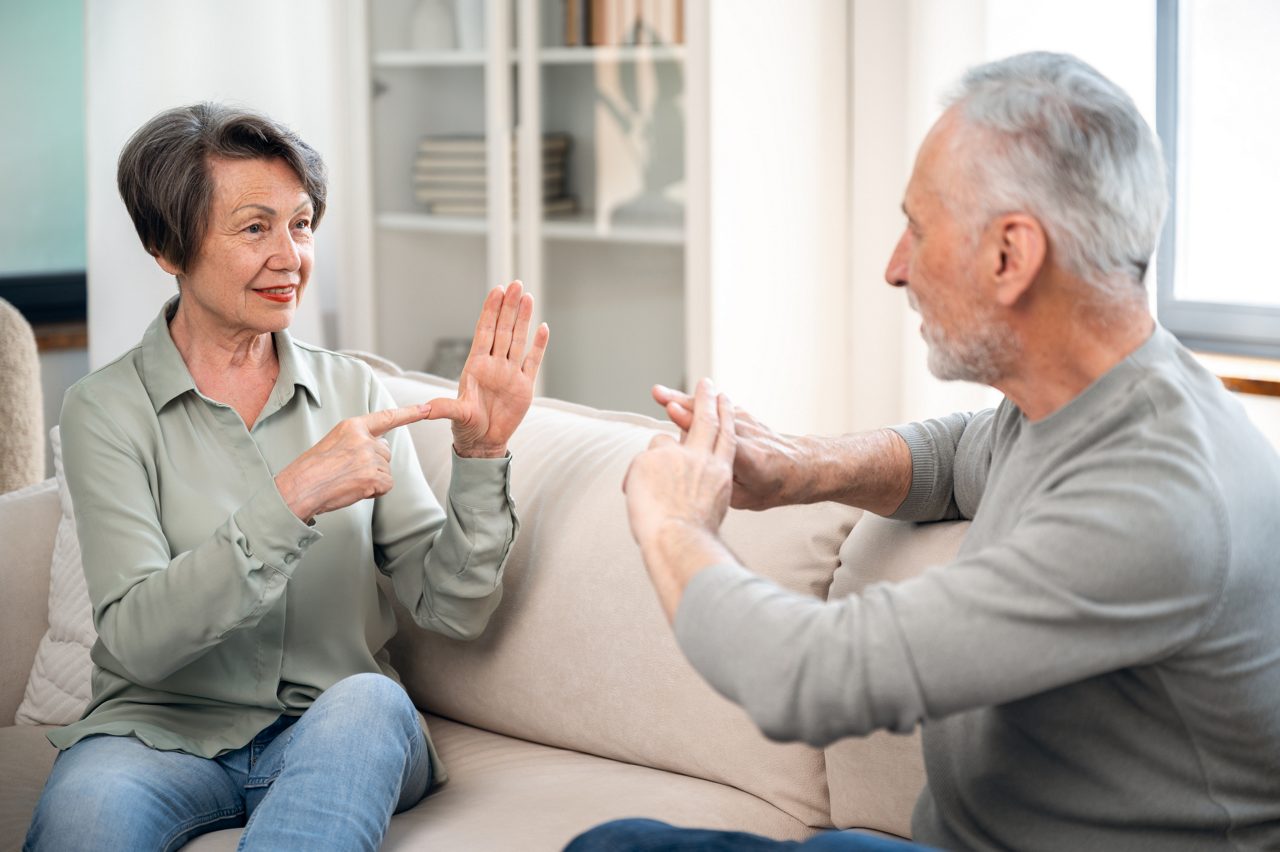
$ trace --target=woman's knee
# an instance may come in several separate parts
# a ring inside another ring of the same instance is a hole
[[[411,701],[402,686],[387,676],[377,673],[361,673],[346,677],[332,685],[322,696],[383,713],[406,713],[411,715],[416,712]]]

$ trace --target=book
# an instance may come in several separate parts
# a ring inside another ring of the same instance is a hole
[[[482,216],[487,214],[487,203],[483,200],[461,200],[457,201],[430,201],[430,212],[436,215],[449,216]],[[575,197],[567,196],[543,202],[543,214],[548,216],[569,214],[577,211],[577,201]]]
[[[488,195],[486,187],[482,185],[476,186],[457,186],[430,184],[416,184],[414,188],[415,198],[421,203],[431,203],[441,201],[486,201]],[[558,183],[544,184],[541,195],[544,201],[563,197],[563,187]],[[512,197],[514,202],[518,204],[519,192],[513,188]]]
[[[418,155],[465,156],[484,156],[487,151],[486,137],[482,135],[443,135],[425,137],[419,142]],[[570,145],[571,137],[565,133],[545,133],[542,140],[542,149],[544,157],[550,153],[567,151]],[[513,137],[511,147],[513,152],[518,149],[516,141]]]
[[[487,185],[487,174],[482,171],[476,174],[449,171],[421,170],[415,169],[412,175],[413,182],[417,185],[464,186],[477,186],[483,188]],[[545,184],[557,184],[562,183],[565,177],[564,169],[557,169],[543,172],[541,181]]]

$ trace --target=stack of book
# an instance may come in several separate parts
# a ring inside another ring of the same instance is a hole
[[[415,198],[433,214],[465,216],[487,214],[487,147],[484,135],[455,135],[451,136],[427,136],[420,142],[414,165],[413,184]],[[570,136],[562,133],[544,134],[542,142],[542,189],[543,211],[546,215],[571,213],[577,210],[576,199],[565,194]],[[515,144],[513,139],[512,150],[512,196],[518,205],[518,194],[515,177]]]
[[[684,0],[564,0],[564,45],[569,46],[672,45],[684,43]]]

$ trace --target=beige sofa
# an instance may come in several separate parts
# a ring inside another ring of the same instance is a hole
[[[627,464],[665,424],[635,415],[607,413],[540,399],[513,441],[513,494],[524,526],[507,571],[505,600],[483,637],[465,644],[421,631],[403,618],[392,656],[414,701],[425,711],[452,780],[392,822],[385,849],[559,849],[578,832],[608,819],[644,815],[684,825],[735,828],[796,840],[828,827],[855,827],[907,836],[910,810],[923,780],[917,738],[881,734],[820,749],[767,741],[743,712],[705,686],[676,647],[627,530],[620,484]],[[962,523],[919,526],[889,522],[832,504],[752,513],[731,512],[724,529],[728,541],[749,566],[793,589],[818,596],[849,594],[872,581],[901,579],[952,555],[964,530]],[[53,480],[0,500],[0,717],[9,726],[0,729],[0,849],[17,849],[55,753],[39,727],[12,725],[46,621],[51,552],[60,509]],[[410,426],[426,475],[439,495],[447,488],[449,433],[445,423]],[[402,405],[452,391],[448,383],[367,357]],[[239,832],[224,831],[195,840],[190,849],[233,849]]]

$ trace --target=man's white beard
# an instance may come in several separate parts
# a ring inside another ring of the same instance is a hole
[[[948,340],[934,326],[927,323],[923,324],[923,336],[928,347],[927,367],[935,377],[945,381],[956,380],[992,385],[1006,374],[1020,353],[1020,347],[1006,325],[991,316],[976,318],[970,324],[973,328],[960,340]],[[914,294],[908,289],[907,294],[910,307],[919,314],[919,306]]]
[[[1006,328],[988,319],[979,323],[960,340],[946,340],[929,324],[924,325],[924,337],[928,346],[928,366],[931,373],[940,380],[968,381],[991,386],[1006,374],[1011,363],[1017,356],[1019,347]]]

